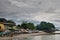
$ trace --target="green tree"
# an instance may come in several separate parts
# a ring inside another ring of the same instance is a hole
[[[45,22],[41,22],[40,25],[40,29],[42,30],[46,30],[47,28],[46,24],[47,26],[47,23]]]
[[[21,28],[26,29],[31,29],[31,30],[35,29],[35,28],[34,24],[29,22],[30,23],[26,22],[22,22],[21,27]]]
[[[17,29],[20,29],[21,27],[21,25],[19,23],[17,26]]]
[[[6,23],[8,21],[4,18],[0,18],[0,22]]]
[[[9,20],[6,22],[12,24],[9,26],[16,26],[16,24],[13,20]]]
[[[44,30],[45,31],[46,30],[48,32],[53,32],[55,28],[55,27],[52,23],[42,22],[38,25],[37,26],[37,30]]]
[[[22,22],[21,27],[21,28],[26,29],[28,28],[27,23],[28,22]]]
[[[7,23],[11,23],[15,25],[17,24],[12,20],[7,20]]]
[[[31,30],[35,29],[35,27],[33,23],[28,23],[27,25],[29,30],[30,28]]]
[[[55,28],[54,24],[50,23],[47,23],[48,31],[46,32],[55,32]]]
[[[39,23],[36,27],[36,30],[41,30],[40,25]]]

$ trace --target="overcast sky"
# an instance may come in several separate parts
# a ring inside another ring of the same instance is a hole
[[[32,22],[36,24],[37,24],[42,21],[45,21],[53,23],[56,27],[59,27],[60,25],[60,0],[0,0],[0,17],[14,20],[16,23],[21,23],[23,21],[27,21]]]

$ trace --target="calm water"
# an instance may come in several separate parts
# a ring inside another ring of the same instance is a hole
[[[31,39],[33,40],[60,40],[60,35],[46,35],[42,36],[36,36]]]
[[[31,37],[20,39],[22,38],[15,38],[10,40],[60,40],[60,35],[43,35],[41,36],[29,36]]]

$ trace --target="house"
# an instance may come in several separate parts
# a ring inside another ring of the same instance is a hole
[[[0,31],[8,30],[9,25],[13,25],[10,23],[6,23],[0,22]]]
[[[5,29],[4,24],[0,23],[0,31],[6,30]]]

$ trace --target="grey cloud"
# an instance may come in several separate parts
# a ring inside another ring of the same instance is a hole
[[[35,16],[39,16],[37,15],[38,12],[41,12],[41,13],[39,13],[40,16],[41,14],[43,15],[45,14],[48,13],[48,14],[52,14],[53,13],[53,14],[56,14],[55,16],[52,17],[51,21],[49,18],[48,21],[60,22],[59,20],[57,20],[57,18],[59,19],[60,18],[60,13],[57,12],[55,12],[56,10],[60,10],[60,0],[0,0],[0,17],[5,17],[5,18],[11,19],[18,22],[17,23],[22,21],[22,20],[25,20],[28,21],[29,20],[30,22],[39,23],[39,21],[33,20],[33,19]],[[19,17],[20,21],[15,20],[18,19]],[[53,18],[56,18],[56,19],[53,19]],[[42,14],[42,12],[44,13]],[[57,14],[59,14],[57,15]],[[42,19],[42,20],[44,20]],[[57,16],[57,17],[56,17]]]
[[[11,2],[10,2],[7,0],[0,0],[1,5],[0,3],[1,6],[0,9],[1,7],[1,11],[14,12],[16,11],[21,13],[24,12],[22,13],[26,12],[28,13],[32,12],[30,13],[41,11],[49,9],[50,11],[49,6],[49,5],[51,2],[47,0],[15,0],[18,1],[23,2],[24,4],[24,2],[29,5],[31,6],[27,8],[25,7],[19,7],[21,8],[14,6],[16,5],[12,5]],[[29,8],[32,6],[36,7],[34,8]],[[40,3],[42,4],[39,4]],[[52,9],[51,8],[51,10],[52,10]]]
[[[59,22],[60,22],[60,20],[54,20],[52,21]]]
[[[16,12],[16,11],[21,13],[21,12],[25,13],[24,12],[30,13],[31,11],[31,13],[41,11],[52,12],[56,10],[56,4],[59,4],[54,2],[55,1],[49,0],[25,0],[27,1],[21,0],[12,0],[15,1],[19,1],[23,3],[25,2],[25,4],[28,4],[28,8],[27,6],[25,7],[26,6],[18,7],[16,5],[12,5],[11,2],[10,2],[7,0],[6,1],[2,0],[1,2],[0,0],[1,5],[0,3],[1,6],[0,7],[1,11],[12,12]],[[34,8],[31,7],[34,6]],[[39,4],[40,3],[42,4]],[[29,6],[30,6],[30,7],[29,8]]]

